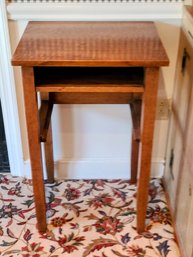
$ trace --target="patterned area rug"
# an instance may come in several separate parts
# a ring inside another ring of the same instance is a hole
[[[161,181],[157,179],[152,179],[150,183],[149,198],[149,202],[147,214],[147,224],[146,231],[140,235],[136,231],[136,185],[130,185],[127,180],[76,180],[58,181],[54,184],[46,184],[48,228],[45,234],[38,233],[36,226],[36,222],[32,188],[31,181],[23,178],[13,177],[1,173],[0,178],[0,255],[11,257],[17,256],[28,257],[49,257],[69,256],[76,257],[174,257],[180,256],[173,229],[171,223],[171,219]]]

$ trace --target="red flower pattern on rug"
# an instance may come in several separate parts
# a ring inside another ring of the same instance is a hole
[[[74,180],[58,181],[53,184],[46,184],[47,218],[48,224],[46,233],[42,234],[38,233],[36,226],[36,219],[33,196],[32,181],[24,178],[14,177],[2,174],[0,176],[0,255],[11,257],[17,256],[26,257],[58,257],[63,256],[88,257],[180,257],[180,255],[174,234],[171,218],[162,185],[160,179],[152,179],[150,183],[149,197],[149,201],[147,213],[147,225],[144,233],[138,234],[136,230],[136,185],[130,185],[128,180]]]

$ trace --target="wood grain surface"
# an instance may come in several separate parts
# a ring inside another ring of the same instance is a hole
[[[12,59],[12,64],[19,66],[142,66],[151,67],[168,65],[168,59],[158,35],[155,27],[152,22],[52,22],[34,22],[29,22],[29,23],[15,52]]]
[[[146,90],[143,96],[142,106],[141,121],[141,138],[140,161],[140,170],[138,183],[137,200],[137,231],[140,233],[145,230],[145,223],[147,207],[148,199],[149,183],[151,163],[152,148],[153,142],[153,136],[155,119],[156,109],[156,103],[158,83],[159,73],[159,68],[147,68],[145,76],[145,86]]]
[[[169,61],[155,28],[153,22],[30,22],[12,58],[12,65],[22,66],[23,76],[23,83],[30,155],[32,170],[35,203],[39,231],[46,231],[46,219],[45,196],[41,158],[40,138],[42,134],[45,142],[46,165],[49,182],[54,182],[54,172],[51,125],[50,120],[52,104],[84,103],[89,104],[94,103],[115,104],[132,104],[133,135],[132,146],[132,168],[131,181],[136,182],[138,167],[139,163],[139,174],[137,198],[137,231],[141,233],[145,230],[145,221],[147,206],[153,136],[159,71],[159,67],[168,65]],[[48,104],[42,106],[39,116],[36,98],[37,91],[41,91],[41,98],[43,102]]]
[[[25,106],[26,118],[28,134],[28,138],[30,158],[31,163],[32,175],[34,195],[34,199],[36,211],[37,223],[38,229],[42,232],[46,231],[46,212],[45,193],[43,177],[42,163],[41,152],[41,147],[39,137],[39,118],[36,94],[34,83],[33,69],[29,67],[23,67],[22,70],[23,81],[24,91]]]

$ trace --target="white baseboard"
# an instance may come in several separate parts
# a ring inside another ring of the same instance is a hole
[[[71,179],[119,179],[130,179],[130,161],[125,158],[86,158],[84,159],[66,159],[60,160],[55,162],[55,173],[56,178]],[[161,178],[163,175],[165,164],[165,160],[157,158],[152,160],[151,177]],[[31,172],[30,161],[28,160],[23,163],[25,167],[23,176],[31,179]]]
[[[67,159],[65,160],[61,160],[55,163],[55,166],[56,176],[60,178],[64,178],[71,179],[71,178],[78,179],[84,178],[85,179],[94,178],[92,179],[102,178],[106,179],[125,178],[125,179],[129,177],[130,175],[130,162],[128,159],[120,158],[114,159],[116,158],[84,158],[86,159],[72,160]]]
[[[151,164],[151,177],[158,178],[162,178],[164,173],[165,165],[165,159],[157,158],[153,158]]]

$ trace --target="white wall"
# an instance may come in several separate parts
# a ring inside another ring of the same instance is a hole
[[[13,69],[10,62],[11,57],[10,42],[8,26],[7,18],[6,5],[5,1],[0,1],[0,96],[3,115],[3,120],[5,129],[5,133],[9,158],[10,169],[11,169],[13,175],[22,175],[24,168],[23,155],[21,138],[19,121],[18,114],[17,100],[15,87],[15,83],[13,73]]]
[[[130,173],[131,127],[131,122],[129,105],[61,105],[54,107],[53,118],[53,128],[54,150],[55,167],[59,176],[71,178],[128,178]],[[163,77],[160,84],[159,95],[171,98],[173,87],[174,72],[179,35],[179,19],[174,19],[158,22],[156,24],[164,45],[171,61],[170,67],[162,69]],[[165,154],[167,139],[168,120],[156,120],[152,161],[152,176],[161,176],[164,168]],[[26,168],[25,175],[29,173],[30,166],[27,142],[27,135],[26,131],[20,68],[15,69],[16,88],[18,101],[19,115],[22,132],[23,151],[24,155],[24,161]],[[20,38],[27,23],[26,16],[14,17],[14,12],[9,12],[9,26],[12,50],[14,50]],[[30,19],[45,19],[45,17],[37,14]],[[80,19],[87,19],[87,16],[82,16]],[[124,17],[119,14],[115,19],[118,17]],[[123,19],[129,19],[128,15]]]

